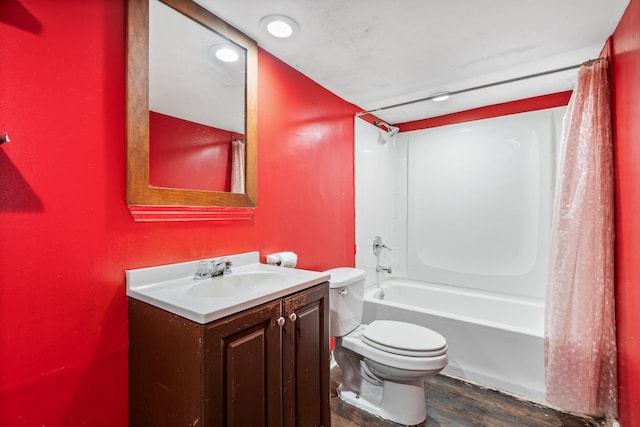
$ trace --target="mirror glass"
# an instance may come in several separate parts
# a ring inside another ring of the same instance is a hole
[[[150,184],[157,187],[180,188],[210,191],[230,191],[244,193],[243,182],[232,182],[234,178],[245,177],[242,165],[237,156],[233,156],[232,143],[239,147],[238,152],[244,158],[245,110],[245,85],[246,49],[190,19],[158,0],[150,0],[149,8],[149,124]],[[237,174],[230,173],[235,166],[239,169]],[[225,53],[232,56],[219,58]]]
[[[256,207],[257,134],[256,122],[257,48],[255,42],[191,0],[129,0],[128,5],[127,96],[127,197],[129,205],[204,207]],[[230,62],[218,59],[217,53],[222,47],[236,59]]]

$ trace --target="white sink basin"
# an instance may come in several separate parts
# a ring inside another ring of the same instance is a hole
[[[275,288],[286,280],[288,276],[284,273],[261,271],[250,271],[242,273],[233,273],[226,275],[197,281],[198,283],[189,288],[186,292],[190,295],[198,297],[215,298],[226,298],[244,295],[248,296],[255,293],[267,291]]]
[[[196,281],[194,275],[199,261],[212,261],[210,260],[198,260],[154,267],[126,270],[127,295],[175,314],[203,324],[311,287],[329,280],[329,274],[299,269],[279,267],[259,263],[259,252],[252,252],[224,257],[232,261],[232,272],[226,275]]]

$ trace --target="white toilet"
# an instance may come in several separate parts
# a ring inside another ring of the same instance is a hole
[[[330,274],[330,335],[336,339],[333,355],[343,374],[342,384],[338,388],[338,394],[343,401],[385,419],[406,425],[421,424],[426,418],[426,410],[424,390],[424,377],[435,375],[447,366],[447,346],[445,338],[436,332],[414,324],[388,320],[376,320],[367,325],[362,324],[364,296],[365,271],[354,268],[336,268],[325,272]]]

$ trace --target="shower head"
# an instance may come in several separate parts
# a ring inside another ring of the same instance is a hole
[[[385,122],[379,122],[377,121],[373,124],[377,127],[383,126],[387,128],[387,132],[390,137],[394,136],[399,132],[399,128],[388,124]]]

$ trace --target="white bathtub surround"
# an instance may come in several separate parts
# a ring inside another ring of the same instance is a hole
[[[409,305],[396,306],[389,296],[379,303],[368,302],[367,307],[392,318],[414,322],[436,330],[454,343],[449,372],[453,375],[544,402],[543,311],[548,268],[551,215],[555,178],[556,148],[565,107],[560,107],[397,134],[393,144],[378,145],[375,127],[356,118],[355,156],[356,212],[356,266],[367,271],[367,286],[373,288],[392,276],[411,279],[412,288],[433,290],[432,282],[439,291],[424,298],[411,295]],[[393,274],[375,271],[376,260],[371,245],[376,234],[395,250],[381,253],[381,264],[392,267]],[[422,307],[431,312],[427,315],[421,312]]]
[[[551,203],[553,199],[553,155],[563,108],[524,113],[412,132],[408,133],[407,212],[407,277],[415,279],[519,296],[543,298],[547,274]]]
[[[383,272],[376,273],[376,258],[372,246],[376,236],[380,236],[386,245],[395,249],[391,252],[386,250],[381,251],[379,258],[380,265],[389,266],[395,274],[403,274],[406,269],[404,261],[406,252],[404,235],[406,231],[406,137],[401,133],[395,136],[393,140],[383,145],[378,143],[379,129],[357,117],[354,124],[356,129],[355,148],[355,199],[356,221],[356,249],[355,264],[366,272],[366,285],[374,283],[378,277],[382,280],[390,275]]]
[[[397,278],[389,278],[381,283],[386,297],[382,300],[378,299],[378,290],[374,287],[368,288],[365,296],[364,323],[370,322],[374,319],[391,319],[426,326],[447,338],[449,364],[443,372],[449,375],[466,379],[487,387],[499,389],[540,403],[544,403],[544,360],[543,339],[544,307],[543,300],[502,295]]]
[[[615,316],[614,262],[614,200],[613,147],[609,101],[608,67],[606,59],[580,68],[577,86],[571,98],[562,139],[556,197],[554,205],[551,264],[547,294],[546,329],[546,395],[549,402],[566,410],[596,415],[617,416],[617,363]]]

